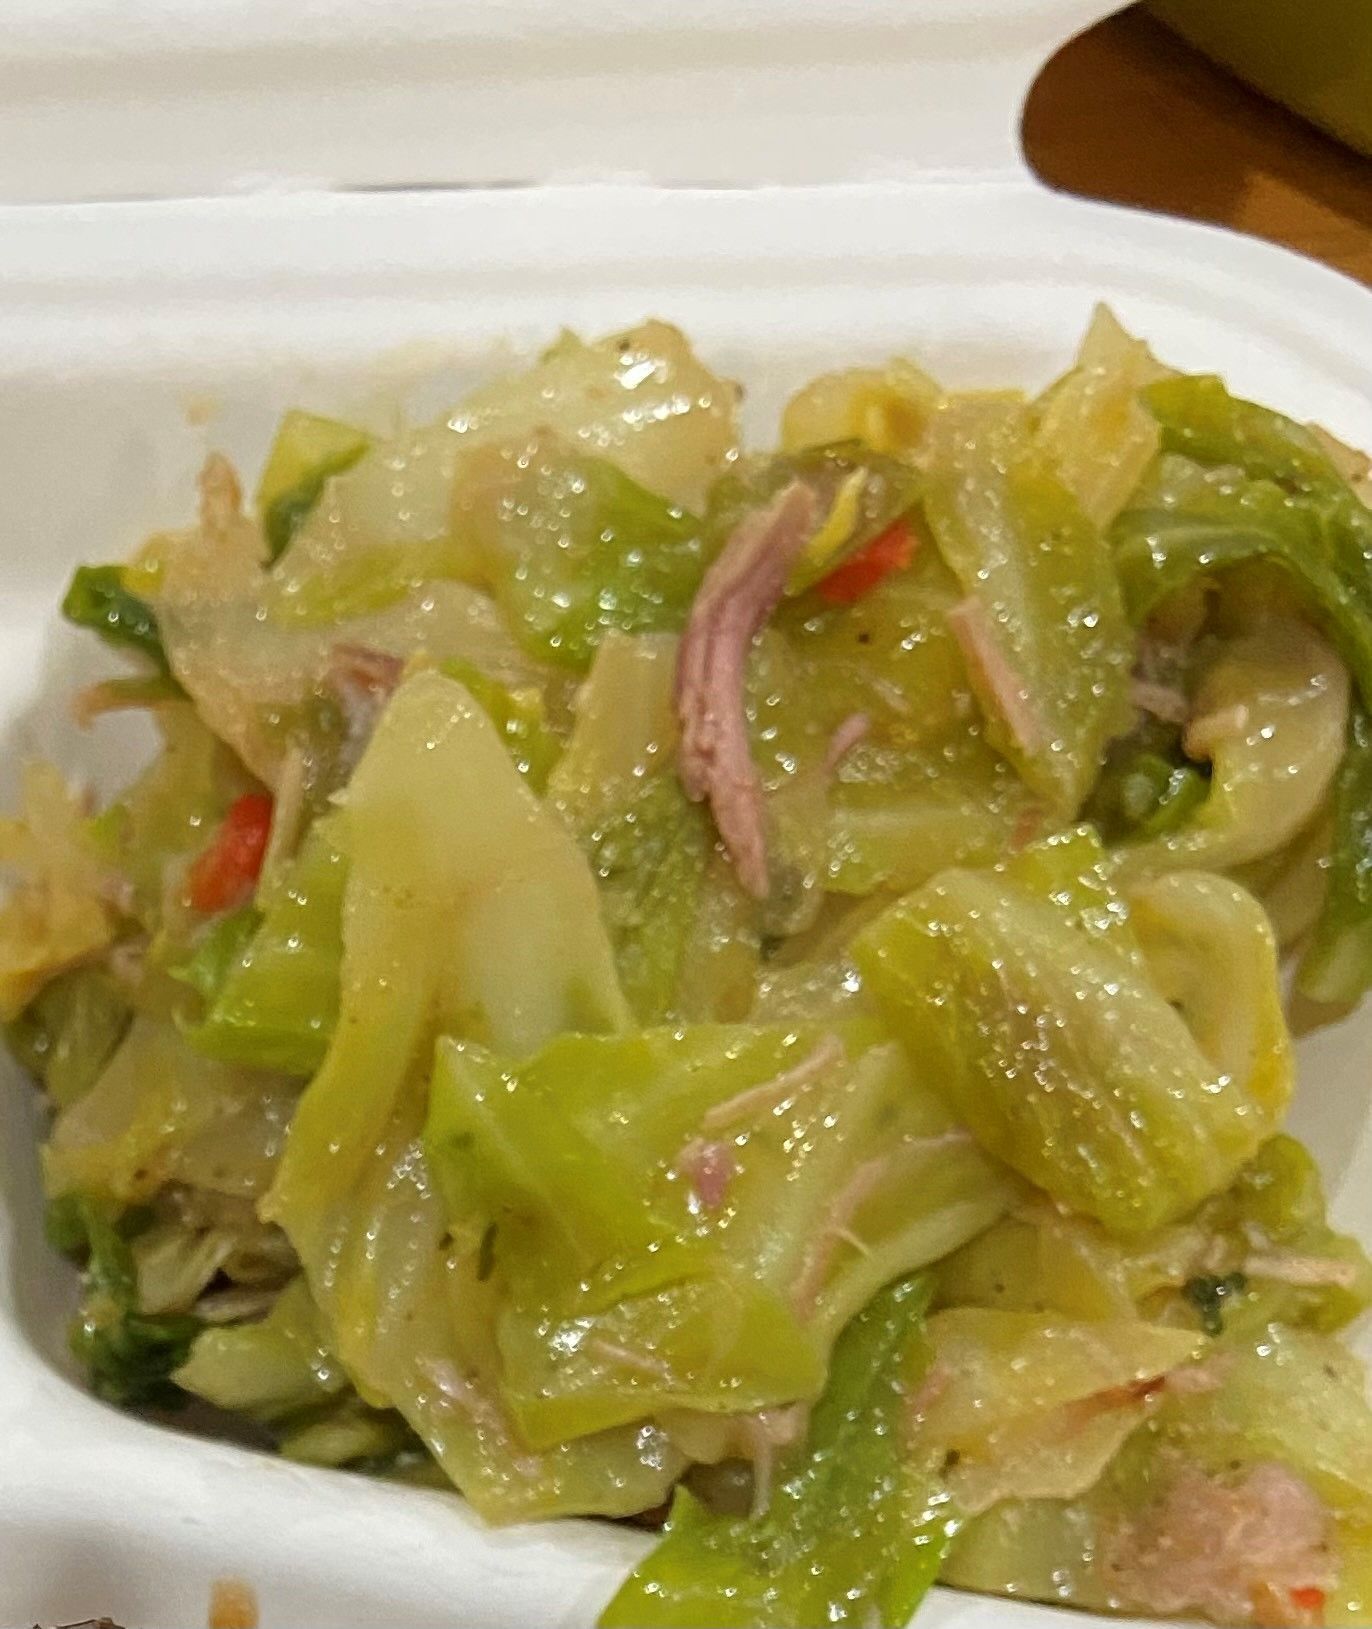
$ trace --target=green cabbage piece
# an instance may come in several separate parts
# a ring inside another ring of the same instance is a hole
[[[578,838],[595,877],[624,992],[640,1022],[657,1023],[675,1011],[688,943],[700,915],[713,834],[705,811],[687,801],[674,771],[678,732],[672,697],[677,640],[667,635],[630,636],[611,631],[604,639],[577,699],[575,724],[565,753],[549,783],[548,796]]]
[[[332,1348],[329,1333],[303,1279],[298,1277],[282,1290],[264,1320],[238,1325],[205,1328],[196,1338],[185,1361],[173,1375],[176,1384],[220,1408],[270,1422],[335,1399],[350,1388],[348,1378]]]
[[[1191,1216],[1134,1240],[1120,1241],[1091,1218],[1067,1214],[1043,1202],[1024,1208],[998,1222],[939,1265],[937,1280],[940,1303],[1101,1319],[1135,1318],[1217,1334],[1260,1329],[1273,1322],[1330,1333],[1352,1322],[1372,1301],[1372,1266],[1356,1240],[1329,1227],[1323,1187],[1315,1161],[1296,1140],[1282,1134],[1268,1140],[1225,1191],[1204,1202]]]
[[[169,674],[170,670],[156,614],[152,606],[125,586],[123,568],[115,565],[78,567],[62,601],[62,615],[76,626],[94,631],[105,642],[118,649],[130,651],[147,658],[161,674]]]
[[[62,974],[45,986],[19,1017],[6,1028],[6,1037],[13,1052],[42,1084],[52,1102],[60,1109],[78,1100],[95,1082],[128,1028],[131,1016],[128,998],[104,969],[89,966]]]
[[[49,1233],[70,1253],[84,1257],[82,1301],[70,1333],[71,1352],[86,1370],[95,1394],[121,1406],[175,1406],[180,1399],[170,1377],[183,1360],[201,1326],[199,1319],[183,1314],[149,1316],[139,1308],[137,1276],[128,1237],[139,1221],[136,1213],[121,1214],[118,1207],[74,1194],[62,1204],[59,1214],[50,1220]]]
[[[475,1035],[510,1054],[528,1053],[564,1029],[619,1029],[628,1019],[589,873],[566,830],[532,795],[489,720],[462,687],[432,671],[415,675],[395,694],[354,776],[342,817],[348,876],[344,900],[342,1000],[335,1041],[302,1099],[265,1215],[285,1227],[338,1354],[366,1404],[398,1408],[474,1506],[489,1519],[507,1521],[570,1513],[628,1514],[660,1503],[683,1463],[655,1427],[605,1432],[537,1454],[516,1431],[502,1402],[491,1285],[481,1276],[481,1242],[453,1236],[420,1143],[434,1038],[440,1027]]]
[[[344,423],[293,409],[282,418],[259,480],[255,502],[272,561],[282,554],[319,498],[328,479],[351,468],[373,444],[370,435]]]
[[[1224,1608],[1207,1586],[1221,1564],[1233,1569],[1233,1534],[1218,1511],[1208,1523],[1195,1490],[1241,1488],[1247,1475],[1277,1466],[1301,1478],[1328,1511],[1337,1580],[1316,1620],[1331,1625],[1365,1623],[1372,1527],[1372,1424],[1362,1367],[1349,1353],[1325,1337],[1270,1327],[1257,1335],[1221,1343],[1214,1389],[1162,1395],[1160,1405],[1092,1489],[1075,1499],[1008,1500],[966,1525],[953,1545],[941,1576],[957,1586],[1096,1610],[1146,1613],[1187,1611],[1221,1622],[1239,1621],[1252,1602],[1244,1584]],[[1193,1490],[1183,1510],[1189,1529],[1166,1525],[1169,1493],[1184,1478]],[[1162,1570],[1139,1568],[1140,1553],[1162,1519],[1166,1543],[1149,1545]],[[1263,1554],[1253,1555],[1249,1582],[1255,1590],[1265,1585]],[[1199,1591],[1176,1598],[1181,1569]],[[1295,1602],[1280,1602],[1292,1622],[1308,1621]]]
[[[218,1407],[269,1424],[281,1455],[298,1462],[333,1466],[386,1460],[415,1442],[404,1420],[393,1411],[368,1408],[356,1395],[332,1348],[328,1330],[302,1278],[295,1278],[281,1291],[264,1320],[204,1329],[195,1339],[186,1360],[171,1376],[178,1387]]]
[[[680,627],[706,567],[698,519],[637,484],[611,462],[542,431],[531,438],[478,447],[462,456],[457,470],[453,522],[457,542],[472,561],[473,574],[495,594],[517,639],[535,657],[585,671],[601,639],[611,628],[629,634]]]
[[[1353,713],[1346,750],[1336,778],[1333,795],[1334,833],[1321,910],[1299,968],[1298,988],[1311,1001],[1350,1006],[1372,985],[1372,721],[1361,705]]]
[[[267,1189],[296,1103],[297,1087],[279,1075],[242,1069],[204,1058],[166,1020],[139,1014],[94,1083],[58,1115],[43,1153],[44,1180],[51,1195],[76,1193],[122,1206],[149,1201],[166,1183],[179,1183],[234,1197],[253,1198]]]
[[[991,863],[1043,822],[1044,805],[987,743],[947,615],[959,598],[958,584],[933,548],[925,544],[905,570],[892,574],[851,605],[829,606],[811,594],[784,603],[755,647],[747,683],[747,714],[755,761],[767,796],[774,887],[762,929],[769,936],[787,938],[811,924],[826,891],[856,897],[917,886],[945,863]],[[829,758],[837,732],[860,718],[866,730],[835,765]]]
[[[1142,391],[1143,401],[1162,429],[1163,448],[1208,466],[1234,468],[1253,478],[1274,482],[1292,492],[1329,494],[1363,508],[1331,456],[1327,445],[1314,430],[1265,407],[1231,395],[1218,375],[1171,376],[1148,384]],[[1352,520],[1359,528],[1372,524],[1372,514],[1363,509],[1366,519]]]
[[[1005,402],[972,398],[952,403],[936,416],[922,451],[924,512],[939,550],[967,596],[956,623],[974,690],[986,714],[991,741],[1060,815],[1074,816],[1099,772],[1106,745],[1127,721],[1126,684],[1135,651],[1108,545],[1059,478],[1049,457],[1034,442],[1030,418],[1023,408]]]
[[[947,871],[891,909],[854,940],[854,956],[871,998],[928,1069],[928,1078],[986,1147],[1058,1200],[1122,1234],[1137,1234],[1174,1219],[1229,1182],[1277,1122],[1289,1098],[1292,1066],[1277,984],[1275,947],[1261,907],[1236,884],[1203,873],[1173,873],[1122,898],[1095,835],[1085,828],[1032,847],[989,872]]]
[[[318,820],[308,831],[300,851],[281,882],[263,902],[265,910],[226,923],[202,943],[188,977],[201,979],[207,999],[204,1020],[186,1031],[188,1041],[198,1052],[225,1062],[301,1076],[312,1075],[323,1061],[337,1020],[342,949],[341,918],[347,867],[339,836],[339,816],[333,815]],[[235,947],[218,941],[240,939],[245,926],[250,935]]]
[[[738,1413],[817,1394],[837,1330],[884,1281],[943,1255],[1000,1214],[1008,1186],[931,1096],[917,1089],[897,1047],[808,1027],[703,1026],[614,1037],[562,1036],[520,1067],[464,1043],[440,1043],[425,1144],[457,1235],[493,1238],[491,1282],[508,1300],[499,1328],[507,1400],[526,1436],[538,1445],[679,1408]]]
[[[542,795],[561,754],[561,744],[549,724],[543,693],[535,686],[506,686],[495,681],[471,663],[459,660],[449,660],[439,664],[439,671],[461,683],[495,725],[516,767],[536,793]]]
[[[807,1439],[782,1461],[769,1509],[752,1518],[714,1514],[684,1489],[677,1492],[665,1537],[620,1589],[599,1620],[601,1629],[647,1629],[651,1626],[789,1626],[803,1624],[905,1625],[933,1581],[957,1522],[932,1470],[904,1450],[903,1437],[909,1400],[928,1367],[928,1350],[921,1327],[928,1292],[920,1279],[907,1279],[882,1292],[845,1330],[835,1350],[828,1385],[812,1416]]]
[[[1276,852],[1302,832],[1322,808],[1343,755],[1347,730],[1349,684],[1342,661],[1314,629],[1292,616],[1263,617],[1237,637],[1225,640],[1197,682],[1186,739],[1196,757],[1209,760],[1210,770],[1205,795],[1188,819],[1169,822],[1169,829],[1130,844],[1120,855],[1128,874],[1196,865],[1225,870]]]
[[[1160,459],[1112,530],[1115,560],[1129,616],[1140,625],[1172,595],[1213,574],[1259,561],[1280,574],[1333,639],[1351,670],[1365,705],[1372,704],[1372,588],[1362,551],[1372,547],[1372,520],[1347,488],[1293,494],[1269,479],[1240,477],[1231,466],[1211,469],[1171,452]]]
[[[567,330],[531,367],[490,382],[464,398],[444,427],[463,443],[515,440],[543,429],[620,468],[631,481],[689,511],[699,506],[720,471],[736,454],[735,410],[740,394],[738,386],[711,373],[694,354],[681,330],[656,320],[587,343]]]

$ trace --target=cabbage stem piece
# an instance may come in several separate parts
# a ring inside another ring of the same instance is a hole
[[[1078,811],[1100,767],[1106,744],[1127,716],[1125,694],[1134,649],[1107,543],[1057,475],[1047,455],[1033,443],[1027,412],[1013,405],[969,399],[951,402],[935,417],[922,451],[925,513],[940,551],[967,596],[949,619],[967,662],[972,688],[989,720],[991,742],[1010,759],[1033,789],[1069,818]]]

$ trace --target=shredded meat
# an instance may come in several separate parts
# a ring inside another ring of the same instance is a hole
[[[686,1145],[677,1161],[677,1168],[687,1179],[698,1207],[706,1211],[717,1211],[724,1205],[733,1179],[737,1172],[732,1150],[727,1142],[695,1138]]]
[[[325,680],[342,710],[345,728],[344,761],[342,767],[350,773],[360,759],[381,715],[403,676],[405,664],[399,657],[363,645],[339,644],[331,652]]]
[[[1141,678],[1134,678],[1130,688],[1130,698],[1134,707],[1167,723],[1181,724],[1186,721],[1188,706],[1185,695],[1179,688]]]
[[[947,621],[971,674],[989,693],[1016,743],[1024,753],[1034,753],[1043,746],[1045,733],[1042,721],[1035,710],[1026,685],[1004,656],[985,607],[974,597],[968,597],[949,611]]]
[[[1221,1480],[1189,1466],[1179,1471],[1164,1495],[1137,1521],[1125,1521],[1107,1537],[1102,1556],[1112,1588],[1128,1606],[1164,1616],[1198,1613],[1220,1624],[1295,1625],[1311,1621],[1300,1603],[1331,1588],[1335,1581],[1327,1512],[1309,1485],[1283,1466],[1262,1463],[1235,1480]]]
[[[753,1468],[753,1483],[751,1514],[756,1519],[766,1514],[770,1506],[777,1449],[791,1446],[802,1438],[807,1425],[809,1412],[807,1404],[793,1404],[782,1408],[762,1410],[745,1418],[744,1429],[751,1452]]]
[[[863,1251],[866,1247],[851,1230],[850,1222],[890,1169],[890,1155],[880,1155],[859,1166],[847,1183],[831,1203],[826,1221],[807,1251],[803,1265],[791,1291],[792,1304],[798,1316],[805,1317],[813,1312],[836,1251],[842,1243]]]
[[[637,1351],[600,1336],[592,1336],[586,1343],[586,1349],[593,1354],[611,1362],[669,1384],[674,1380],[674,1373],[668,1361],[650,1353]]]
[[[1270,1254],[1249,1256],[1244,1262],[1242,1270],[1250,1278],[1265,1279],[1302,1287],[1332,1287],[1350,1289],[1357,1283],[1357,1269],[1352,1263],[1327,1257],[1304,1256],[1291,1253],[1275,1252]]]
[[[836,728],[827,748],[824,767],[826,774],[832,775],[849,752],[868,736],[872,723],[866,714],[859,712],[849,716]]]
[[[454,1364],[445,1359],[422,1359],[418,1366],[422,1374],[446,1402],[461,1409],[479,1431],[510,1452],[507,1464],[520,1475],[528,1479],[539,1475],[542,1469],[540,1460],[534,1454],[518,1452],[505,1415],[499,1403],[475,1380],[462,1376]]]
[[[676,706],[682,730],[677,769],[685,792],[694,801],[708,801],[717,829],[744,889],[755,898],[766,898],[769,882],[762,788],[750,754],[744,700],[747,657],[753,640],[781,599],[791,569],[815,528],[816,502],[813,492],[801,482],[792,482],[766,508],[741,522],[706,574],[695,599],[679,649],[676,676]]]
[[[707,1132],[715,1132],[777,1107],[799,1090],[842,1061],[845,1055],[842,1044],[836,1036],[827,1033],[806,1057],[792,1067],[711,1107],[702,1115],[701,1126]]]

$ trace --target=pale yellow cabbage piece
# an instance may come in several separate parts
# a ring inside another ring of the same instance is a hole
[[[91,1089],[59,1115],[44,1151],[44,1177],[51,1196],[74,1192],[130,1205],[150,1199],[165,1183],[173,1182],[252,1199],[267,1189],[296,1101],[297,1085],[280,1077],[219,1064],[193,1051],[171,1023],[140,1016]]]
[[[348,855],[341,1013],[331,1051],[301,1102],[277,1182],[263,1208],[292,1238],[337,1352],[367,1402],[398,1407],[481,1513],[497,1521],[582,1512],[625,1514],[661,1501],[682,1463],[654,1428],[607,1432],[537,1455],[517,1438],[501,1403],[490,1288],[479,1276],[479,1240],[452,1238],[420,1144],[434,1036],[442,1029],[478,1036],[506,1053],[525,1053],[562,1030],[616,1030],[627,1018],[589,871],[563,826],[529,791],[488,719],[459,684],[433,673],[420,673],[397,692],[352,780],[344,812],[343,842]]]
[[[1060,476],[1090,520],[1104,530],[1121,511],[1161,444],[1158,422],[1140,399],[1141,388],[1172,373],[1153,356],[1146,343],[1130,336],[1107,306],[1096,307],[1072,370],[1046,393],[1039,405],[1036,441],[1055,463]]]
[[[916,1449],[944,1454],[948,1490],[960,1512],[971,1517],[1006,1498],[1071,1498],[1092,1486],[1123,1442],[1150,1412],[1151,1383],[1191,1360],[1204,1341],[1201,1334],[1124,1318],[1083,1321],[1032,1313],[962,1308],[936,1313],[927,1326],[935,1357],[923,1397],[917,1398]]]
[[[1126,875],[1187,866],[1226,869],[1272,854],[1297,837],[1322,809],[1342,757],[1347,736],[1350,687],[1346,666],[1327,641],[1305,621],[1291,616],[1271,616],[1222,646],[1200,681],[1184,740],[1191,757],[1212,763],[1210,792],[1193,817],[1171,832],[1119,851]]]
[[[879,453],[896,455],[912,451],[922,439],[929,419],[945,396],[939,385],[914,363],[897,357],[879,368],[854,368],[823,374],[810,381],[791,397],[783,411],[780,430],[782,449],[788,453],[856,439]]]
[[[6,871],[16,880],[0,908],[0,1022],[15,1018],[50,978],[104,950],[114,937],[116,919],[110,903],[114,880],[85,831],[85,811],[55,766],[37,761],[25,767],[22,788],[23,811],[20,817],[0,820],[0,888]]]

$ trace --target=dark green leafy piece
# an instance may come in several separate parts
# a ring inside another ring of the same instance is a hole
[[[350,469],[371,446],[371,437],[350,425],[293,409],[283,417],[255,494],[257,507],[268,546],[269,560],[277,560],[317,502],[328,478]]]
[[[936,1576],[957,1523],[930,1469],[909,1452],[904,1433],[910,1397],[930,1361],[922,1330],[929,1291],[924,1278],[910,1278],[884,1291],[848,1326],[835,1349],[827,1389],[815,1408],[807,1441],[784,1461],[770,1510],[755,1518],[714,1514],[685,1490],[678,1491],[664,1539],[623,1585],[600,1619],[601,1629],[687,1629],[849,1624],[899,1626],[906,1624]]]
[[[80,566],[74,574],[62,603],[62,614],[74,625],[91,630],[113,647],[137,652],[151,660],[161,673],[169,673],[169,668],[156,615],[152,607],[125,587],[121,566]]]
[[[1244,1273],[1236,1271],[1225,1275],[1199,1275],[1187,1281],[1183,1288],[1183,1295],[1196,1309],[1200,1317],[1202,1327],[1207,1334],[1216,1337],[1223,1333],[1223,1315],[1229,1299],[1246,1291],[1248,1281]]]
[[[126,996],[103,969],[91,965],[61,975],[45,986],[19,1017],[6,1026],[5,1037],[16,1057],[45,1088],[54,1103],[62,1108],[78,1100],[93,1084],[127,1030],[132,1013]]]
[[[187,957],[169,969],[171,976],[190,986],[207,1003],[213,1001],[223,987],[231,971],[248,947],[262,922],[262,914],[250,904],[214,918]]]
[[[85,1293],[69,1339],[73,1353],[89,1373],[92,1389],[101,1397],[120,1406],[176,1406],[185,1399],[169,1377],[183,1363],[202,1324],[198,1318],[182,1314],[150,1316],[138,1312],[136,1271],[125,1231],[137,1222],[136,1212],[116,1217],[106,1208],[92,1201],[80,1199],[49,1214],[48,1235],[70,1251],[86,1248]]]
[[[1163,451],[1179,453],[1201,464],[1241,469],[1249,477],[1269,480],[1293,492],[1341,491],[1357,502],[1318,436],[1308,427],[1267,408],[1232,395],[1217,375],[1178,375],[1157,381],[1143,389],[1142,398],[1161,427]]]
[[[1303,497],[1287,493],[1270,480],[1242,480],[1222,470],[1210,471],[1175,455],[1167,455],[1115,527],[1116,561],[1131,619],[1140,625],[1173,593],[1212,573],[1260,560],[1282,572],[1334,639],[1351,668],[1366,703],[1372,696],[1372,569],[1362,557],[1360,541],[1344,527],[1345,506],[1322,495]]]
[[[1372,983],[1372,723],[1363,707],[1353,713],[1349,742],[1334,789],[1335,834],[1322,909],[1299,972],[1298,987],[1307,998],[1322,1003],[1347,1004],[1356,1000]]]
[[[1300,990],[1312,999],[1333,1004],[1352,1002],[1372,981],[1372,750],[1365,713],[1372,708],[1372,513],[1347,483],[1319,438],[1307,427],[1232,396],[1216,378],[1179,378],[1157,382],[1143,396],[1162,427],[1166,454],[1115,531],[1116,557],[1131,617],[1141,623],[1169,596],[1202,576],[1258,560],[1282,573],[1333,639],[1352,673],[1362,701],[1337,786],[1335,840],[1324,908],[1300,974]]]
[[[1084,811],[1108,843],[1160,836],[1181,826],[1204,802],[1209,790],[1209,766],[1192,763],[1183,754],[1180,728],[1153,719],[1110,745],[1105,764]]]

